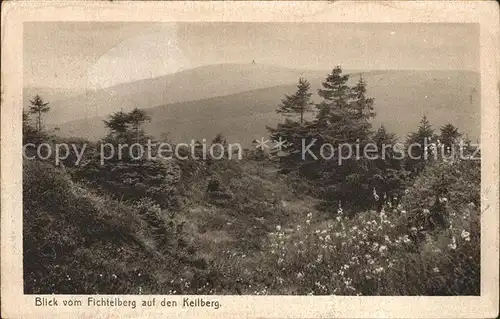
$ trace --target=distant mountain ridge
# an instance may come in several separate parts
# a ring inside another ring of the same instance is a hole
[[[295,69],[250,63],[251,64],[221,64],[198,67],[159,77],[131,82],[96,90],[88,90],[82,93],[51,100],[52,96],[45,97],[41,94],[43,98],[51,103],[51,111],[46,118],[47,123],[54,124],[87,118],[104,116],[120,110],[128,111],[135,107],[147,108],[165,104],[197,100],[228,95],[263,88],[294,83],[301,76],[308,78],[325,77],[329,71]],[[24,91],[26,105],[28,99],[37,92],[27,87]]]
[[[377,115],[373,122],[375,127],[382,124],[402,138],[409,132],[415,130],[422,115],[426,114],[436,130],[439,126],[449,123],[456,125],[473,139],[480,138],[480,98],[479,73],[464,71],[392,71],[383,71],[363,72],[351,75],[350,82],[355,83],[361,75],[367,83],[368,95],[375,98],[375,109]],[[248,145],[253,139],[268,135],[264,127],[276,125],[283,118],[274,112],[284,95],[293,93],[296,88],[295,82],[288,84],[250,90],[227,95],[197,100],[162,104],[152,107],[146,107],[153,120],[145,126],[146,132],[159,139],[168,132],[170,140],[188,142],[192,139],[211,139],[220,131],[231,141]],[[106,133],[103,122],[104,116],[73,121],[58,125],[62,136],[78,136],[96,140]],[[318,101],[317,91],[327,74],[318,74],[305,76],[311,83],[314,99]]]

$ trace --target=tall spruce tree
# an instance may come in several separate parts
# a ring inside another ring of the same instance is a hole
[[[328,143],[334,146],[334,154],[326,160],[320,160],[318,169],[321,173],[321,181],[329,189],[328,196],[334,200],[340,200],[354,208],[364,208],[367,204],[371,193],[370,184],[372,163],[368,159],[356,156],[361,154],[355,154],[356,149],[363,149],[372,134],[370,121],[375,115],[373,110],[374,100],[366,96],[367,90],[365,81],[361,78],[353,88],[348,85],[349,75],[342,73],[342,69],[338,65],[327,77],[318,93],[324,100],[317,106],[319,110],[315,124],[317,129],[318,141],[318,149],[324,143]]]
[[[436,137],[433,129],[426,115],[424,115],[416,132],[410,133],[407,138],[406,145],[407,154],[405,162],[405,168],[414,174],[418,174],[425,166],[427,162],[433,158],[432,149],[430,149],[431,144],[434,142]]]
[[[50,110],[49,103],[44,101],[43,100],[39,95],[37,95],[32,99],[34,100],[30,100],[29,112],[32,114],[36,115],[36,131],[41,132],[43,128],[42,123],[42,115]]]
[[[303,78],[299,78],[299,82],[297,86],[297,91],[292,95],[286,95],[279,106],[276,110],[278,114],[282,114],[286,116],[298,116],[300,125],[304,123],[304,114],[311,110],[313,103],[311,100],[312,93],[310,91],[310,84],[307,80]]]
[[[282,142],[282,148],[272,150],[271,154],[280,164],[282,171],[290,171],[295,170],[303,166],[303,162],[301,158],[301,148],[302,140],[307,138],[309,130],[310,123],[305,120],[304,115],[311,110],[313,104],[311,100],[310,84],[305,78],[299,78],[299,82],[297,86],[297,91],[292,95],[286,95],[276,110],[277,113],[287,117],[283,123],[279,123],[276,128],[267,127],[272,141]],[[298,120],[290,119],[292,117]]]
[[[442,143],[445,148],[446,152],[450,152],[452,147],[458,142],[458,139],[463,135],[457,130],[459,129],[450,123],[445,125],[440,128],[440,134],[439,138],[441,143]]]
[[[366,96],[367,90],[366,83],[361,76],[357,83],[351,90],[351,96],[352,100],[351,105],[351,110],[354,114],[351,116],[355,119],[351,122],[357,126],[350,128],[356,131],[357,138],[363,141],[367,141],[371,133],[371,124],[370,120],[375,117],[374,106],[374,99]]]
[[[318,95],[323,98],[323,101],[317,105],[318,111],[317,119],[318,125],[322,128],[328,127],[347,118],[347,114],[350,95],[350,88],[347,84],[350,76],[342,74],[342,70],[340,66],[336,66],[333,70],[322,84],[323,88],[318,90]]]
[[[329,136],[332,141],[339,143],[353,143],[359,140],[365,142],[372,133],[370,121],[375,115],[374,108],[374,99],[366,96],[367,90],[365,81],[361,78],[355,86],[351,87],[348,85],[349,75],[343,74],[340,66],[337,66],[327,77],[325,82],[322,83],[323,88],[317,91],[323,101],[317,105],[319,111],[317,117],[318,128]]]

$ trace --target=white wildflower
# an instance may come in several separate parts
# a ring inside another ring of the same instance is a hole
[[[451,244],[448,244],[448,246],[451,250],[455,250],[457,247],[456,243],[456,239],[453,235],[452,242]]]
[[[470,233],[464,230],[462,230],[461,237],[466,241],[470,241]]]
[[[411,240],[408,235],[404,235],[403,240],[404,243],[408,243],[412,241]]]
[[[384,271],[384,268],[383,267],[379,267],[375,269],[374,268],[374,273],[380,273]]]

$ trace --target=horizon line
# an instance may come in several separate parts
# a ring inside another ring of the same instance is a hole
[[[296,68],[279,65],[262,63],[262,64],[250,62],[245,63],[241,62],[237,62],[233,63],[222,63],[208,64],[187,68],[177,70],[176,72],[168,73],[159,76],[147,77],[126,82],[123,82],[107,86],[95,87],[88,86],[84,87],[38,86],[23,85],[23,89],[30,88],[61,89],[59,90],[80,90],[83,92],[89,92],[112,88],[143,81],[159,79],[163,77],[178,74],[185,72],[213,66],[258,65],[291,70],[291,71],[314,72],[327,72],[326,77],[336,66],[340,66],[348,75],[351,74],[390,71],[405,71],[434,72],[438,71],[443,72],[449,71],[450,72],[457,72],[455,71],[480,73],[480,70],[456,68],[449,69],[405,68],[391,68],[369,69],[343,68],[341,64],[338,64],[330,68],[320,69],[302,68],[298,67]]]

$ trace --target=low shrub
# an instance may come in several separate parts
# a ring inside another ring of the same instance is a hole
[[[178,186],[181,176],[181,172],[179,167],[175,162],[171,161],[138,160],[136,161],[111,161],[101,164],[97,158],[85,162],[76,169],[74,175],[77,179],[83,181],[92,186],[103,190],[113,195],[120,200],[125,200],[136,201],[146,197],[150,198],[163,207],[175,207],[179,205],[179,197]]]

